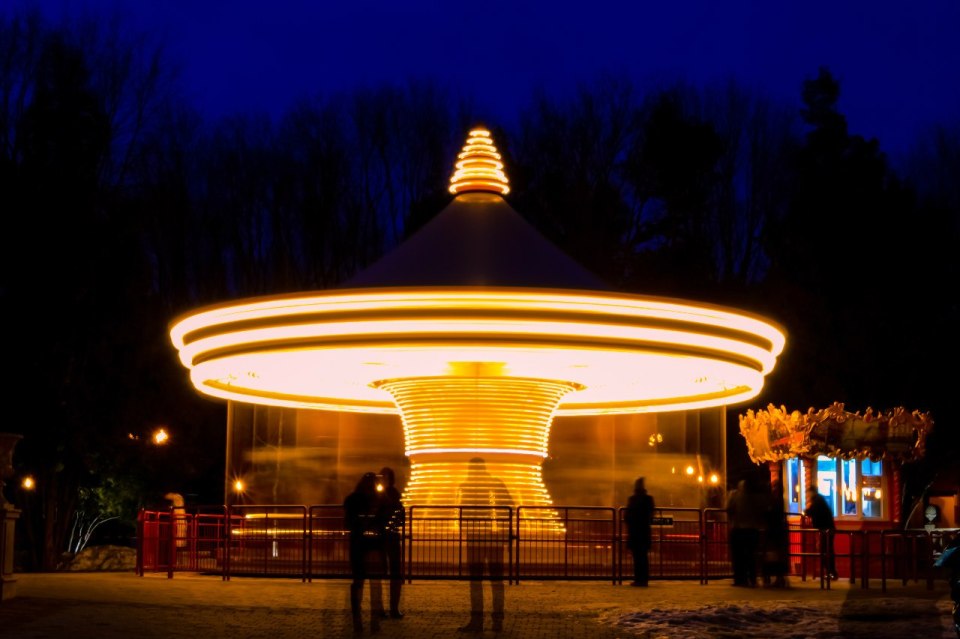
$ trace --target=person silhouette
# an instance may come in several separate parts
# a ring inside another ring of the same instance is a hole
[[[758,557],[761,532],[765,525],[769,498],[767,493],[759,483],[753,474],[739,481],[737,488],[731,495],[727,505],[728,520],[730,529],[730,549],[734,575],[733,586],[753,587],[757,585]]]
[[[461,509],[461,528],[466,539],[470,589],[471,612],[469,623],[457,629],[462,632],[483,632],[483,592],[482,583],[485,569],[490,578],[492,595],[492,629],[496,632],[502,631],[504,615],[504,555],[509,542],[513,500],[503,481],[487,472],[484,458],[474,457],[469,462],[466,479],[458,488],[457,501]]]
[[[382,568],[374,571],[374,575],[368,574],[368,563],[372,560],[381,565],[383,560],[382,545],[383,532],[385,525],[385,513],[377,489],[378,478],[374,472],[368,472],[361,477],[354,491],[347,496],[343,504],[345,523],[349,533],[349,557],[352,579],[350,590],[350,598],[354,632],[360,634],[363,630],[361,611],[364,580],[382,572]],[[379,631],[379,622],[382,603],[379,599],[379,587],[371,587],[371,632]]]
[[[647,587],[649,579],[649,561],[648,554],[651,544],[651,528],[655,507],[653,498],[646,491],[644,477],[639,477],[635,480],[634,493],[629,497],[624,519],[628,531],[627,545],[633,555],[634,571],[634,579],[631,586]]]
[[[380,472],[380,478],[382,482],[382,489],[380,493],[381,505],[386,519],[384,527],[383,548],[386,572],[389,577],[389,614],[382,609],[382,599],[380,611],[382,617],[387,618],[402,619],[404,615],[399,608],[403,577],[403,537],[405,522],[405,510],[400,493],[396,486],[395,472],[389,467],[383,467]]]
[[[776,480],[771,483],[770,492],[770,503],[767,512],[765,531],[763,538],[764,547],[763,576],[764,585],[768,587],[783,588],[787,587],[787,574],[789,570],[789,532],[783,500],[783,486],[781,481]]]
[[[809,505],[804,511],[804,515],[810,518],[812,526],[820,531],[820,537],[818,545],[825,558],[825,571],[829,579],[834,580],[838,577],[835,564],[834,545],[835,521],[832,509],[822,494],[821,495],[815,487],[811,486],[808,489],[808,501]]]

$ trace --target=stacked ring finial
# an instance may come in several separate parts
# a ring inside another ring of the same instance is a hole
[[[455,172],[451,179],[449,191],[454,194],[469,192],[491,192],[504,195],[510,192],[509,182],[503,170],[504,166],[496,147],[493,143],[490,132],[480,127],[470,131],[467,141],[458,157]]]

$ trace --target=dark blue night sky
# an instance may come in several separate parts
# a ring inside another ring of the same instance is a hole
[[[338,3],[315,0],[43,0],[7,0],[7,7],[40,6],[51,18],[119,10],[137,28],[163,35],[172,57],[183,65],[183,82],[193,103],[209,116],[258,111],[281,114],[298,95],[323,94],[412,78],[433,79],[477,100],[493,119],[512,124],[536,87],[557,95],[603,74],[623,75],[639,83],[682,80],[701,87],[731,79],[792,104],[799,104],[800,83],[826,64],[842,83],[841,109],[847,115],[852,133],[879,138],[883,149],[893,154],[908,150],[917,133],[932,124],[960,120],[960,3],[955,0],[916,0],[912,2],[845,0],[795,2],[690,0],[651,2],[641,0],[584,2],[500,1],[470,3],[417,0],[394,2],[360,0]]]

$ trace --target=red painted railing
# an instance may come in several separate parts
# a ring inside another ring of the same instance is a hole
[[[142,510],[138,518],[137,573],[205,572],[228,580],[233,576],[281,576],[308,580],[349,577],[349,542],[340,505],[235,505],[182,510]],[[488,518],[477,519],[475,507],[441,506],[409,506],[406,527],[403,532],[406,579],[459,579],[467,577],[466,537],[476,538],[476,530],[487,530],[505,545],[506,576],[512,583],[524,579],[566,579],[609,580],[616,585],[633,569],[623,522],[624,509],[585,507],[496,507],[496,525],[491,526]],[[838,576],[869,589],[871,580],[878,580],[885,591],[889,582],[925,581],[931,590],[937,575],[933,566],[934,551],[948,543],[954,534],[916,530],[822,531],[793,525],[790,529],[789,564],[792,577],[820,579],[821,587],[830,588],[831,579],[827,572],[826,552],[832,542]],[[657,508],[652,534],[649,576],[653,579],[698,579],[701,584],[731,577],[726,512],[720,509]]]

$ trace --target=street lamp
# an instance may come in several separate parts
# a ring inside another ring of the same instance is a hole
[[[167,444],[169,441],[170,437],[165,428],[161,427],[153,433],[152,440],[155,445],[159,446]]]

